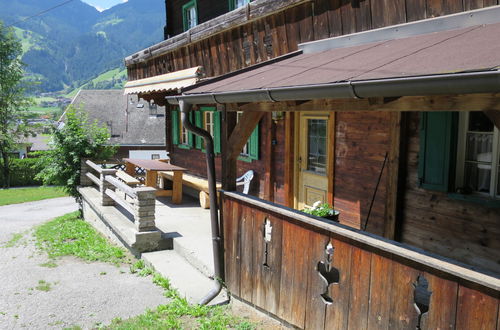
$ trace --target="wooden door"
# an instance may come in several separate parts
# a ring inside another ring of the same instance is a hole
[[[329,192],[329,178],[331,163],[333,147],[331,145],[333,142],[331,138],[331,128],[332,114],[320,112],[314,113],[300,113],[296,122],[295,133],[296,158],[295,177],[295,207],[299,209],[312,206],[316,201],[327,202],[331,202],[331,198]]]

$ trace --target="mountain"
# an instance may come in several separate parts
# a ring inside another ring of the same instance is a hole
[[[17,35],[23,43],[23,62],[26,63],[30,79],[38,82],[37,87],[39,92],[57,91],[81,85],[102,73],[121,66],[125,56],[163,40],[163,27],[165,20],[164,0],[131,0],[100,12],[93,7],[79,0],[75,0],[35,17],[22,21],[26,18],[61,4],[62,0],[0,0],[0,19],[7,25],[14,25]]]

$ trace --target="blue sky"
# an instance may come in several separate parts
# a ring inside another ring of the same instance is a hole
[[[125,2],[127,2],[127,0],[81,0],[84,2],[96,8],[100,11],[105,10],[103,9],[108,9],[115,5]]]

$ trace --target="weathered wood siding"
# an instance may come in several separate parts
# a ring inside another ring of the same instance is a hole
[[[480,278],[485,275],[468,271],[448,272],[454,266],[425,255],[410,257],[405,252],[414,253],[400,247],[391,250],[374,247],[385,245],[387,241],[369,245],[359,239],[340,234],[336,229],[327,229],[323,226],[301,220],[300,216],[288,215],[233,195],[223,196],[222,209],[224,228],[225,272],[225,282],[230,293],[300,328],[312,329],[416,329],[418,324],[421,329],[495,329],[498,321],[499,295],[498,289],[491,289],[465,279],[465,273]],[[421,292],[430,294],[428,310],[420,305],[423,313],[420,318],[415,302],[415,288],[420,283]],[[266,242],[264,233],[267,221],[272,226],[270,240]],[[329,242],[333,248],[333,255],[328,259],[325,249]],[[321,276],[319,263],[323,263],[326,272]]]
[[[271,119],[271,114],[267,114],[260,122],[259,135],[259,159],[250,162],[239,160],[237,165],[238,171],[237,175],[240,176],[249,170],[254,170],[254,177],[249,194],[280,203],[284,202],[283,184],[284,180],[283,164],[281,160],[284,154],[283,122],[279,122],[276,126]],[[174,146],[170,155],[171,162],[179,166],[187,168],[189,173],[207,178],[206,158],[203,151],[194,148],[190,149],[184,149]],[[216,179],[221,179],[221,159],[220,154],[215,158],[216,168]],[[276,133],[278,143],[272,146],[272,140]],[[271,195],[266,197],[266,193]]]
[[[384,230],[387,162],[384,166],[384,160],[389,147],[389,112],[337,112],[336,117],[335,138],[334,207],[340,211],[339,219],[341,223],[360,229],[366,225],[366,230],[379,235],[383,235]],[[380,184],[376,186],[381,174]],[[368,216],[372,204],[370,216]]]
[[[128,65],[128,80],[135,80],[199,65],[204,66],[207,77],[215,76],[232,71],[296,50],[299,43],[352,33],[376,28],[480,8],[498,4],[498,0],[366,0],[360,0],[358,8],[353,8],[349,0],[314,0],[262,18],[253,17],[250,22],[213,35],[152,58],[143,63]],[[198,0],[200,21],[205,21],[227,11],[227,1],[208,1]],[[186,0],[173,0],[169,12],[168,30],[170,34],[182,33],[182,14],[181,9]]]
[[[406,190],[404,196],[404,217],[402,221],[402,241],[411,245],[482,268],[493,271],[500,276],[500,209],[486,207],[480,204],[452,199],[445,193],[424,190],[418,187],[418,183],[419,121],[418,113],[412,111],[408,125],[408,134],[407,171]]]

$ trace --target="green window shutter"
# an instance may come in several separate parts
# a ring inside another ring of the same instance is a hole
[[[453,133],[456,119],[456,115],[452,112],[422,112],[420,118],[420,145],[418,174],[420,187],[430,190],[446,192],[449,190],[450,168],[450,164],[452,157]]]
[[[173,110],[171,111],[172,135],[172,141],[174,145],[178,145],[179,143],[179,134],[180,136],[179,127],[179,114],[178,110]]]
[[[189,130],[188,135],[188,144],[190,147],[194,147],[194,145],[195,135],[191,132]],[[190,123],[193,123],[194,119],[194,112],[190,112],[189,115],[189,119]]]
[[[228,0],[228,3],[229,11],[231,11],[235,9],[235,0]]]
[[[256,127],[254,130],[251,135],[249,139],[248,150],[249,156],[251,159],[258,160],[259,158],[259,125],[258,123]]]
[[[195,120],[195,125],[200,128],[203,128],[202,112],[200,111],[196,111],[194,112]],[[196,136],[195,141],[195,147],[198,149],[202,149],[203,145],[203,138],[200,136]]]
[[[214,150],[216,154],[221,152],[221,114],[219,111],[215,111],[214,114]]]

